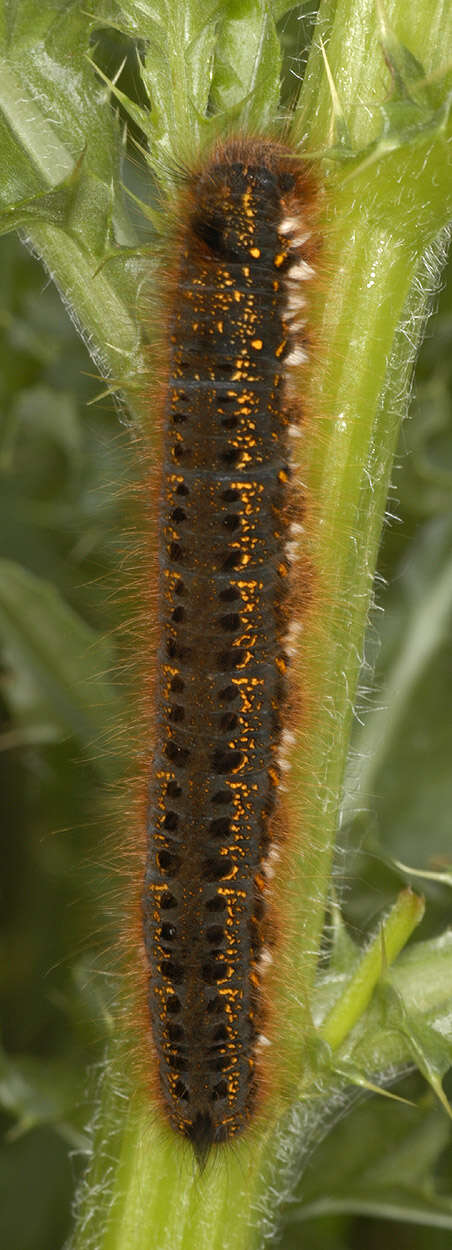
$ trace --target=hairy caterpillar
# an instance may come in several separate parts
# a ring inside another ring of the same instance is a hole
[[[176,267],[169,289],[164,428],[158,510],[157,648],[152,715],[152,762],[146,820],[147,854],[142,906],[148,1006],[160,1102],[173,1128],[189,1140],[201,1160],[213,1144],[231,1139],[246,1128],[257,1104],[263,1077],[266,1017],[265,974],[277,938],[272,916],[271,879],[287,823],[281,784],[292,734],[286,726],[295,695],[288,694],[295,613],[307,588],[297,584],[297,558],[303,501],[291,464],[291,446],[303,421],[303,403],[294,373],[307,360],[309,343],[305,304],[317,249],[313,217],[316,192],[304,161],[272,139],[238,137],[218,146],[202,168],[190,177],[180,203],[175,243]]]

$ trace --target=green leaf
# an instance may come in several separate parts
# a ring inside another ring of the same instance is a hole
[[[62,228],[75,237],[79,236],[82,247],[91,248],[95,254],[103,254],[109,242],[113,207],[112,188],[107,186],[99,179],[84,169],[84,155],[83,152],[72,173],[51,191],[33,194],[0,210],[0,234],[16,229],[32,226],[37,221]]]
[[[106,728],[117,707],[117,700],[106,673],[111,664],[111,651],[64,601],[53,586],[12,562],[0,559],[0,636],[3,648],[3,662],[8,674],[3,679],[3,692],[17,725],[34,739],[59,736],[70,733],[90,747]],[[101,771],[106,767],[100,751],[98,765]]]
[[[11,431],[8,453],[9,460],[13,460],[15,449],[20,452],[20,445],[23,439],[34,441],[50,439],[58,444],[66,457],[70,472],[75,473],[81,464],[82,454],[82,432],[79,412],[72,393],[59,392],[49,386],[39,385],[24,389],[16,394],[13,409],[13,427]]]
[[[293,1246],[303,1244],[303,1225],[305,1221],[339,1212],[345,1212],[452,1229],[452,1200],[448,1191],[441,1192],[434,1178],[435,1169],[442,1153],[451,1140],[451,1131],[446,1118],[427,1098],[417,1107],[406,1107],[374,1101],[356,1109],[338,1124],[316,1151],[311,1168],[307,1172],[298,1190],[298,1204],[290,1213],[285,1228],[288,1238],[288,1247],[292,1247],[291,1233],[298,1229],[299,1242],[294,1240]]]
[[[450,850],[449,814],[452,802],[452,781],[450,767],[452,752],[452,728],[446,675],[451,664],[450,627],[452,619],[452,513],[428,522],[412,545],[409,562],[403,555],[403,563],[396,573],[388,604],[391,609],[381,623],[381,644],[376,667],[378,706],[367,713],[364,725],[355,735],[356,753],[351,762],[348,785],[347,813],[365,806],[371,794],[376,793],[373,809],[383,844],[394,857],[419,868],[430,865],[426,853],[440,858]],[[412,783],[417,776],[422,783],[419,787]]]
[[[442,1077],[451,1061],[450,1012],[452,1005],[452,931],[448,931],[438,939],[414,944],[400,956],[375,993],[367,1011],[336,1053],[335,1060],[340,1071],[344,1060],[352,1065],[362,1076],[383,1073],[393,1065],[394,1070],[410,1063],[415,1063],[435,1088],[435,1093],[439,1093],[437,1078]]]
[[[121,6],[121,15],[115,14],[111,24],[128,35],[138,37],[144,49],[139,62],[141,79],[151,107],[147,118],[142,110],[137,114],[132,103],[133,113],[145,132],[151,146],[149,157],[152,167],[158,169],[162,180],[171,183],[175,167],[195,156],[201,140],[209,128],[205,115],[211,87],[217,19],[221,11],[218,0],[206,0],[201,7],[197,0],[182,0],[175,6],[171,0],[126,0]],[[104,20],[99,13],[96,24],[102,25]]]
[[[386,991],[388,998],[392,1026],[400,1030],[407,1042],[411,1054],[419,1069],[429,1083],[448,1114],[452,1119],[452,1112],[442,1087],[442,1080],[452,1064],[452,1039],[439,1024],[431,1023],[423,1018],[422,1013],[412,1007],[407,1009],[401,996],[391,987],[387,987]],[[452,994],[452,978],[450,986]]]
[[[26,1056],[12,1060],[0,1048],[0,1107],[17,1121],[15,1127],[9,1131],[9,1139],[14,1140],[37,1127],[46,1124],[54,1125],[71,1146],[78,1149],[86,1147],[86,1138],[71,1124],[70,1117],[81,1094],[80,1085],[74,1078],[74,1071],[70,1062],[53,1060],[46,1062]]]
[[[72,0],[61,9],[52,4],[32,6],[23,15],[20,4],[9,7],[4,36],[8,46],[8,58],[0,63],[0,143],[2,147],[2,184],[0,191],[4,226],[25,225],[35,248],[43,257],[98,357],[102,342],[102,365],[117,377],[145,366],[139,354],[135,299],[137,264],[121,258],[98,273],[99,263],[113,244],[130,245],[137,241],[125,216],[119,186],[119,130],[102,87],[97,81],[85,55],[95,19],[88,19],[77,0]]]
[[[281,53],[276,31],[275,22],[268,0],[228,0],[226,7],[227,14],[220,23],[212,88],[212,100],[219,112],[231,113],[240,111],[241,124],[260,130],[270,123],[278,104],[280,85]]]

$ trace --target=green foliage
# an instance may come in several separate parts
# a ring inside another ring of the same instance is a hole
[[[362,672],[362,723],[355,725],[348,775],[345,815],[353,821],[348,838],[356,849],[355,868],[361,879],[347,913],[361,924],[376,896],[388,903],[394,888],[395,874],[383,866],[397,859],[420,870],[446,868],[450,857],[451,778],[450,773],[451,722],[448,681],[451,659],[452,442],[451,419],[452,372],[450,350],[452,342],[452,304],[450,281],[442,293],[433,335],[430,331],[418,363],[414,400],[409,420],[403,425],[394,468],[389,513],[379,560],[380,575],[389,584],[384,588],[377,586],[376,600],[383,613],[373,614],[368,633],[367,652],[369,667]],[[434,933],[446,920],[447,890],[420,877],[418,882],[426,892],[429,904],[425,924]],[[363,689],[372,673],[376,693]]]
[[[431,1225],[416,1247],[435,1246],[433,1229],[451,1231],[452,1211],[445,1177],[452,1147],[442,1083],[450,1062],[451,942],[446,933],[449,899],[446,885],[426,880],[427,912],[418,941],[389,968],[412,925],[390,951],[389,927],[362,953],[362,932],[411,875],[393,863],[438,868],[450,858],[450,718],[447,675],[450,671],[452,426],[450,421],[452,321],[450,295],[443,293],[433,338],[422,351],[412,421],[403,426],[393,477],[402,522],[386,527],[379,563],[389,588],[376,591],[385,616],[373,614],[361,676],[363,724],[356,723],[344,808],[355,887],[345,892],[341,859],[335,875],[348,927],[332,902],[329,959],[310,1003],[320,1033],[308,1032],[300,1096],[273,1141],[228,1161],[235,1206],[234,1226],[223,1224],[227,1198],[220,1169],[201,1184],[173,1155],[133,1103],[125,1121],[120,1054],[112,1059],[113,1082],[105,1091],[89,1188],[83,1192],[80,1246],[148,1250],[151,1227],[163,1245],[168,1210],[175,1210],[170,1245],[248,1246],[248,1201],[266,1212],[267,1228],[313,1147],[318,1148],[290,1207],[282,1245],[340,1250],[361,1235],[355,1215]],[[110,1026],[108,998],[92,954],[109,939],[97,930],[106,870],[97,864],[99,775],[111,779],[116,767],[108,730],[118,716],[119,698],[111,673],[117,612],[110,597],[121,518],[116,486],[129,475],[127,441],[106,402],[86,408],[105,383],[89,377],[88,357],[35,264],[8,236],[1,249],[0,601],[2,794],[6,809],[6,869],[12,882],[6,913],[6,955],[2,976],[5,1050],[1,1058],[0,1103],[10,1132],[0,1162],[9,1197],[3,1213],[4,1243],[13,1250],[54,1250],[64,1237],[68,1188],[67,1148],[85,1146],[85,1064],[96,1057]],[[146,240],[154,241],[159,199],[180,176],[180,168],[221,129],[272,124],[278,105],[282,39],[284,72],[300,62],[291,36],[310,7],[255,1],[100,0],[91,16],[77,0],[5,3],[0,15],[0,231],[20,228],[43,259],[111,388],[126,391],[130,412],[141,418],[139,379],[146,362],[137,321],[137,291],[147,271],[141,216],[125,210],[122,179],[139,199],[151,199]],[[333,80],[333,106],[316,35],[293,132],[321,153],[335,206],[334,237],[341,255],[341,298],[317,312],[334,363],[320,362],[313,398],[323,412],[348,416],[316,450],[308,471],[326,509],[325,542],[340,581],[344,619],[333,619],[326,645],[333,683],[322,688],[322,701],[337,711],[320,736],[314,771],[331,801],[320,810],[304,941],[294,954],[306,963],[320,933],[354,684],[392,454],[429,292],[438,274],[420,266],[421,254],[450,216],[450,72],[433,40],[450,38],[450,17],[441,5],[414,6],[409,30],[395,10],[398,39],[386,19],[380,32],[386,67],[372,21],[356,3],[322,4],[320,18]],[[399,1091],[416,1105],[401,1106],[381,1096],[359,1106],[318,1144],[329,1121],[355,1090],[379,1086],[412,1062],[430,1082],[429,1090],[413,1077]],[[124,118],[148,159],[139,172],[124,164]],[[339,1010],[342,1030],[331,1056],[328,1023]],[[365,993],[355,1011],[353,991],[364,970]],[[366,706],[370,668],[375,668],[377,693]],[[33,1220],[23,1214],[23,1191],[34,1197]],[[129,64],[110,86],[124,55]]]
[[[118,544],[118,486],[127,471],[126,449],[115,412],[102,405],[86,408],[99,389],[88,357],[52,286],[46,285],[38,264],[12,236],[1,241],[0,340],[0,563],[1,728],[0,743],[3,872],[2,1049],[0,1068],[0,1102],[4,1135],[0,1158],[2,1204],[0,1241],[12,1250],[49,1250],[61,1246],[67,1230],[74,1169],[79,1172],[85,1150],[89,1084],[86,1068],[98,1058],[108,1023],[104,974],[95,960],[110,942],[107,921],[99,917],[97,898],[106,890],[106,866],[99,865],[99,831],[106,825],[98,804],[99,776],[111,778],[113,764],[110,723],[118,698],[109,672],[113,647],[108,635],[117,614],[111,599]]]
[[[101,673],[111,661],[111,653],[104,643],[96,646],[97,636],[64,601],[52,585],[11,561],[3,560],[0,564],[0,632],[3,639],[4,663],[8,672],[15,674],[15,681],[5,681],[3,689],[9,711],[24,742],[59,740],[67,731],[86,745],[96,740],[115,711],[114,691],[107,680],[92,677],[94,668],[99,664]]]
[[[342,1121],[317,1150],[315,1168],[310,1168],[302,1182],[297,1207],[291,1211],[287,1224],[284,1245],[287,1250],[298,1244],[296,1237],[302,1237],[305,1245],[306,1233],[300,1222],[333,1213],[351,1212],[367,1215],[377,1215],[400,1221],[407,1220],[451,1229],[452,1203],[449,1188],[437,1188],[438,1180],[434,1178],[438,1162],[448,1147],[450,1136],[447,1121],[429,1097],[423,1097],[415,1107],[380,1101],[361,1105]],[[417,1092],[410,1081],[405,1081],[401,1088],[406,1096]],[[431,1233],[426,1233],[426,1244]]]

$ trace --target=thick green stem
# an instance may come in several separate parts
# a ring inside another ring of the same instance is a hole
[[[314,568],[321,571],[322,626],[304,641],[304,666],[310,675],[310,701],[323,713],[312,717],[312,730],[294,766],[293,807],[295,816],[307,829],[303,857],[289,887],[295,913],[303,902],[302,938],[294,955],[302,982],[308,988],[314,977],[335,836],[353,700],[360,663],[364,629],[401,410],[385,400],[385,387],[395,336],[406,308],[416,263],[390,234],[359,232],[359,219],[345,222],[334,263],[340,292],[323,310],[319,339],[329,344],[328,355],[318,363],[310,399],[314,413],[319,413],[318,428],[313,434],[309,463],[302,466],[308,496],[315,500],[316,525],[310,554]],[[397,386],[405,381],[397,368]]]
[[[38,252],[84,338],[90,352],[101,371],[99,390],[103,390],[103,379],[111,391],[127,389],[131,381],[136,382],[145,375],[146,363],[136,323],[112,281],[107,265],[99,271],[96,257],[86,246],[82,247],[64,231],[49,225],[38,225],[27,233],[34,249]],[[133,410],[133,402],[129,394],[128,410]]]
[[[394,450],[407,401],[412,364],[438,264],[434,249],[429,253],[430,279],[427,283],[421,255],[447,219],[451,206],[445,166],[449,151],[442,139],[430,137],[397,153],[384,153],[366,171],[329,169],[327,248],[328,291],[318,293],[314,314],[321,343],[310,386],[311,434],[301,452],[307,497],[314,501],[316,524],[310,531],[310,559],[318,577],[322,622],[303,643],[303,665],[310,675],[310,705],[316,709],[295,760],[291,790],[294,825],[302,830],[300,849],[281,888],[290,939],[275,989],[281,1026],[280,1063],[286,1063],[293,1098],[296,1087],[309,1099],[310,1023],[313,987],[326,902],[353,702]],[[283,1192],[301,1149],[297,1109],[277,1127],[282,1104],[278,1100],[252,1134],[199,1177],[194,1174],[191,1158],[166,1139],[134,1096],[122,1135],[114,1198],[106,1221],[100,1211],[96,1244],[104,1250],[236,1250],[261,1245],[262,1221],[270,1219],[276,1193]],[[328,60],[350,116],[353,138],[368,142],[367,117],[361,97],[381,100],[388,88],[374,1],[368,4],[327,3],[320,7],[319,27],[323,34],[331,18]],[[428,70],[436,66],[430,30],[444,43],[449,33],[450,13],[443,5],[418,1],[411,8],[409,33],[395,28]],[[331,141],[331,101],[316,51],[309,65],[298,130],[301,135],[308,110],[313,147],[320,150]],[[364,958],[359,989],[359,1014],[372,992],[376,976],[375,950]],[[334,1030],[334,1041],[343,1041],[358,1016],[347,1001]],[[412,925],[398,925],[395,946],[400,949]],[[103,1123],[104,1144],[108,1139],[111,1108]],[[326,1102],[335,1083],[323,1077]],[[81,1231],[76,1250],[85,1250],[89,1243]],[[390,1063],[391,1040],[385,1037],[385,1060]],[[397,1055],[401,1062],[401,1039],[397,1036]]]

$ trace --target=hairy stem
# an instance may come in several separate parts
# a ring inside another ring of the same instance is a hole
[[[303,830],[301,847],[283,888],[291,943],[275,989],[281,1027],[281,1049],[293,1103],[292,1114],[279,1096],[253,1133],[200,1177],[194,1174],[192,1160],[164,1136],[135,1095],[130,1102],[118,1143],[118,1161],[110,1195],[104,1194],[92,1239],[84,1232],[83,1203],[77,1250],[96,1244],[104,1250],[239,1250],[260,1245],[275,1222],[275,1207],[297,1170],[302,1150],[300,1131],[309,1132],[331,1095],[335,1078],[322,1076],[323,1100],[319,1096],[320,1077],[313,1072],[310,1043],[314,980],[326,904],[351,717],[372,584],[395,446],[407,403],[412,367],[443,251],[433,241],[451,213],[449,132],[432,124],[425,134],[407,135],[406,141],[384,138],[362,164],[325,162],[328,183],[326,220],[328,288],[317,292],[314,314],[320,345],[310,384],[311,429],[317,430],[300,450],[307,496],[314,501],[316,524],[310,531],[310,556],[322,589],[322,621],[311,637],[303,640],[303,664],[309,667],[312,704],[316,707],[308,740],[300,743],[293,771],[290,798],[295,824]],[[328,41],[328,60],[355,144],[366,145],[378,134],[377,117],[368,113],[389,91],[390,81],[381,50],[382,29],[374,3],[326,2],[320,7],[318,30]],[[316,39],[293,133],[301,138],[309,129],[311,149],[325,150],[334,140],[334,114]],[[429,73],[436,68],[436,48],[448,42],[452,17],[445,4],[416,0],[410,11],[410,30],[399,29],[399,5],[390,7],[397,33]],[[108,1149],[114,1111],[120,1104],[119,1060],[112,1066],[118,1080],[118,1100],[109,1095],[100,1127],[103,1149]],[[370,999],[376,978],[374,953],[363,959],[360,1006]],[[340,1013],[340,1041],[345,1040],[357,1017],[345,1001],[334,1010]],[[296,1092],[314,1099],[308,1122],[297,1111]],[[399,949],[412,926],[413,917],[396,935]],[[390,1064],[391,1041],[384,1037],[385,1063]],[[393,1042],[400,1062],[402,1049],[399,1035]],[[378,1055],[372,1054],[370,1074],[378,1065]]]

